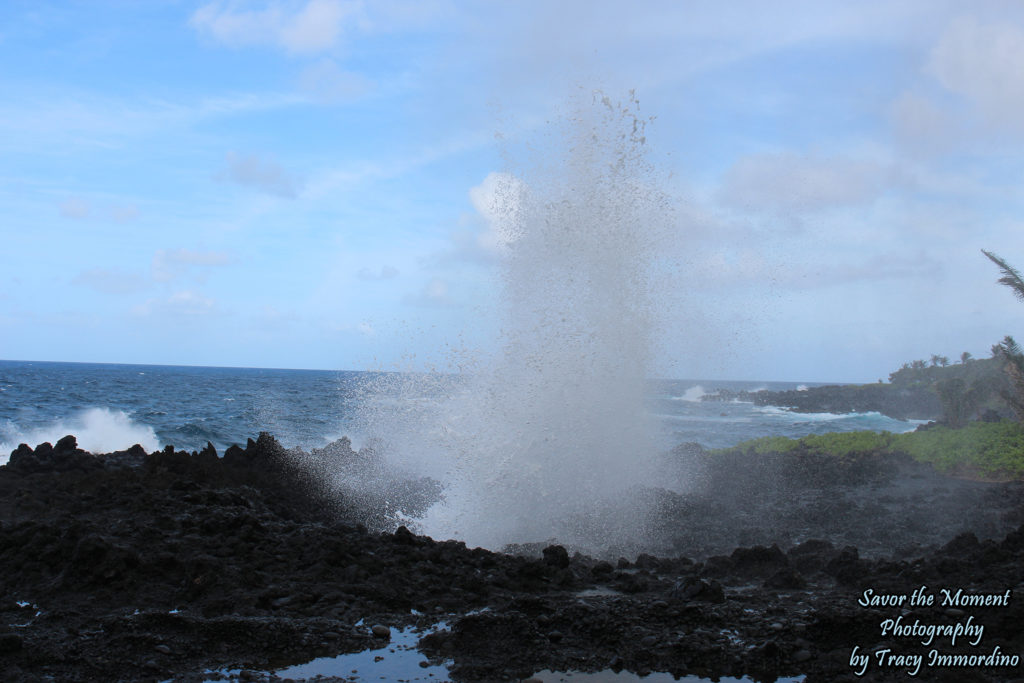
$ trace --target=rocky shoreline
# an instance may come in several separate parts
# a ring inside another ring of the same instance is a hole
[[[523,680],[542,670],[665,672],[713,677],[746,675],[761,681],[802,674],[806,681],[907,680],[907,667],[874,662],[858,677],[851,654],[889,648],[898,654],[1024,652],[1024,488],[1021,484],[956,481],[906,459],[767,456],[712,457],[694,445],[670,453],[667,464],[696,485],[689,495],[650,489],[650,552],[621,558],[585,556],[555,545],[498,553],[416,535],[394,521],[440,494],[434,481],[394,481],[379,494],[361,496],[327,487],[318,473],[325,467],[376,468],[371,453],[354,453],[345,440],[309,454],[284,449],[267,434],[227,453],[132,450],[98,456],[80,451],[73,438],[16,451],[0,472],[0,674],[3,680],[102,681],[201,681],[229,676],[246,680],[281,680],[273,671],[311,659],[370,649],[386,654],[393,628],[436,628],[419,642],[422,663],[447,665],[452,681]],[[864,593],[906,595],[920,587],[961,589],[967,594],[1013,594],[1006,606],[862,606]],[[969,619],[986,626],[982,642],[931,645],[882,631],[882,622],[900,617],[904,622],[951,626]],[[1024,669],[982,665],[931,668],[919,680],[1017,681]]]
[[[877,412],[895,419],[906,420],[939,420],[944,415],[938,395],[928,386],[899,386],[879,383],[860,385],[830,385],[797,390],[773,391],[740,391],[724,389],[702,396],[700,400],[709,402],[734,401],[750,402],[756,405],[782,407],[800,413],[833,413],[837,414]]]

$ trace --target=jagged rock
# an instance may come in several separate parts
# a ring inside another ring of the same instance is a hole
[[[71,435],[67,435],[59,440],[54,447],[55,454],[60,455],[75,453],[78,448],[77,440],[75,436]]]
[[[549,566],[560,568],[567,568],[570,564],[570,559],[567,551],[562,545],[552,545],[544,548],[542,552],[545,564]]]

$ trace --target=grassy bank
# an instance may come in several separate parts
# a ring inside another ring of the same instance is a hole
[[[782,437],[765,437],[744,442],[728,449],[719,449],[711,453],[748,454],[790,453],[823,454],[846,458],[905,454],[919,461],[932,464],[938,470],[952,474],[999,479],[1024,479],[1024,428],[1019,423],[1008,421],[993,422],[973,422],[960,429],[937,426],[921,431],[899,434],[865,431],[812,435],[798,439]]]

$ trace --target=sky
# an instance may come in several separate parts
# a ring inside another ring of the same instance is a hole
[[[627,103],[632,90],[647,124],[645,150],[672,229],[651,269],[656,375],[682,378],[874,382],[909,360],[969,353],[982,358],[1008,333],[1024,339],[1024,305],[996,282],[1000,272],[980,252],[986,248],[1024,269],[1024,6],[1011,2],[593,2],[449,2],[445,0],[97,1],[87,2],[5,1],[0,8],[0,359],[337,369],[452,369],[464,356],[499,344],[495,319],[502,305],[503,240],[495,203],[503,179],[524,177],[548,153],[562,123],[595,91]]]

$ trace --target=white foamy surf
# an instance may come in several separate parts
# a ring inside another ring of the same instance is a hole
[[[703,396],[707,395],[708,392],[700,385],[696,385],[689,388],[680,396],[675,396],[669,397],[673,400],[678,400],[692,402],[700,402]]]
[[[123,411],[106,408],[89,408],[68,418],[56,420],[42,426],[24,429],[10,421],[4,426],[0,443],[0,464],[6,463],[11,452],[22,442],[34,447],[43,442],[53,443],[69,434],[75,435],[80,448],[95,453],[104,453],[128,448],[135,444],[141,444],[148,452],[159,448],[156,434],[151,427],[133,421],[129,415]]]

